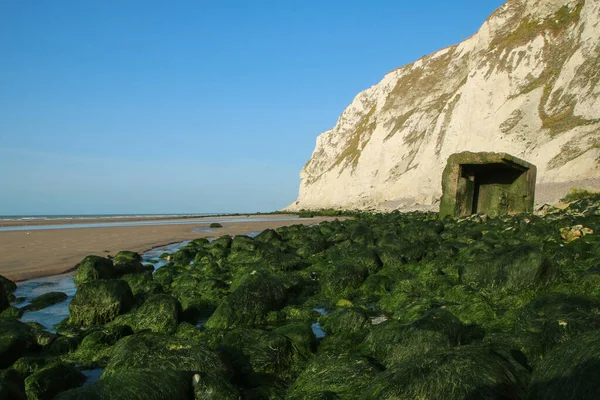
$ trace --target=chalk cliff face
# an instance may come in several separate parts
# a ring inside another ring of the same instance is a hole
[[[595,0],[510,0],[493,13],[474,36],[457,45],[446,48],[387,74],[382,81],[359,94],[339,118],[335,127],[319,136],[312,156],[302,170],[299,197],[288,209],[347,208],[385,208],[385,205],[405,198],[427,203],[441,196],[441,175],[450,154],[463,151],[507,152],[538,166],[538,183],[566,181],[600,176],[600,2]]]

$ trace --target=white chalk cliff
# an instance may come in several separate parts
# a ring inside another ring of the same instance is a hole
[[[538,183],[570,181],[600,176],[600,0],[510,0],[491,15],[475,35],[457,45],[446,48],[387,74],[382,81],[359,94],[339,118],[335,127],[319,136],[312,156],[302,170],[299,197],[288,209],[353,208],[383,208],[384,204],[404,199],[411,199],[427,203],[441,196],[441,175],[450,154],[463,151],[484,151],[507,152],[538,166]]]

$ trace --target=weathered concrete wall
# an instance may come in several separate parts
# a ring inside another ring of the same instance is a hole
[[[479,152],[481,153],[463,152],[450,155],[442,177],[442,183],[443,193],[440,206],[440,217],[451,216],[464,216],[476,213],[485,213],[491,216],[533,211],[537,167],[525,161],[505,153]]]

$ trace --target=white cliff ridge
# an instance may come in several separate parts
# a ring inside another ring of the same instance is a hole
[[[506,152],[535,164],[538,169],[538,183],[576,180],[600,177],[600,0],[510,0],[491,15],[475,35],[460,44],[446,48],[387,74],[382,81],[359,94],[342,114],[334,128],[321,134],[317,139],[316,148],[301,173],[299,196],[288,210],[331,208],[373,208],[394,200],[407,199],[429,202],[441,196],[441,175],[450,154],[463,151],[483,151]]]

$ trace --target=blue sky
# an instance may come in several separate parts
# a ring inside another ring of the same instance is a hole
[[[417,2],[381,1],[182,1],[132,0],[78,1],[0,0],[0,214],[61,214],[273,211],[295,201],[299,184],[299,172],[312,153],[317,135],[333,126],[338,116],[359,92],[378,82],[387,72],[470,36],[503,1],[464,0],[460,2],[436,0]]]

